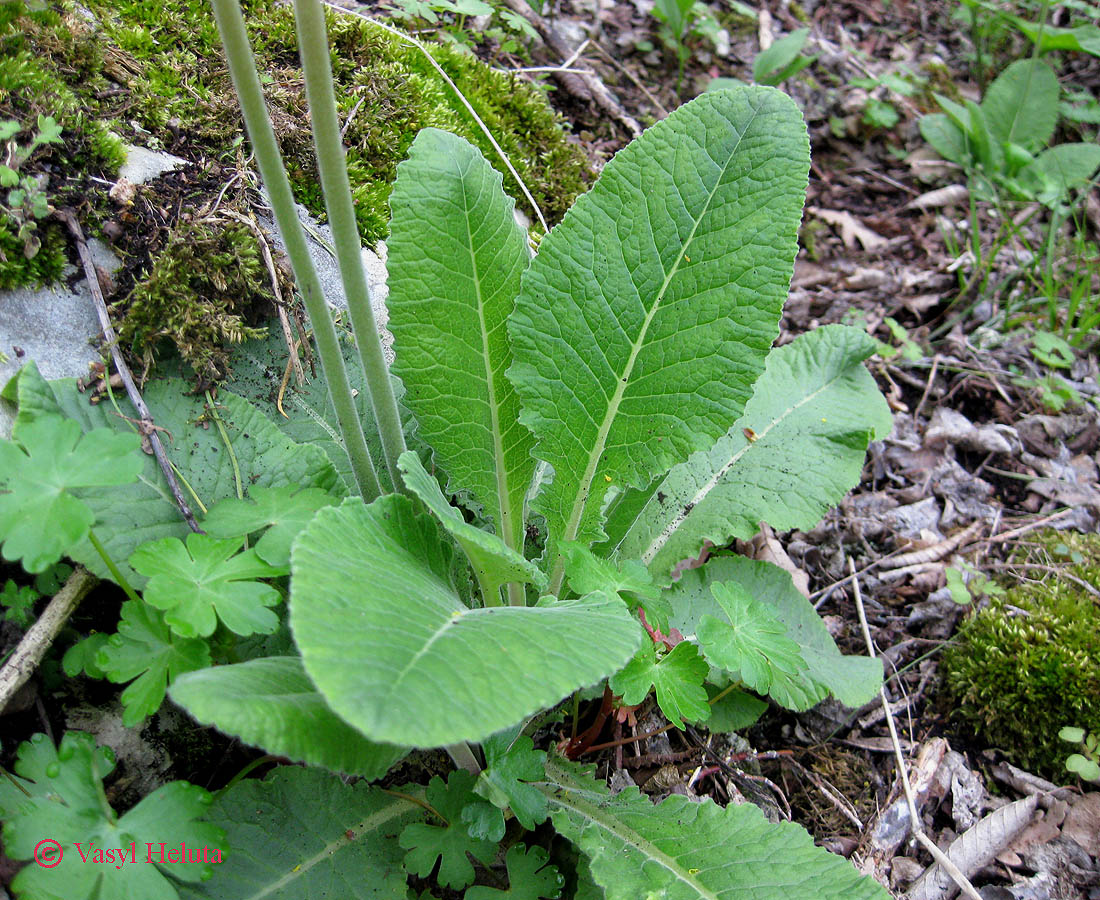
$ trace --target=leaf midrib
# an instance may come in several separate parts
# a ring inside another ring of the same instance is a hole
[[[699,213],[671,268],[667,274],[648,311],[638,335],[632,346],[625,367],[616,380],[616,390],[609,403],[598,432],[567,523],[563,540],[570,541],[575,540],[587,501],[596,470],[635,364],[643,346],[651,322],[660,308],[668,288],[695,237],[698,227],[709,211],[711,203],[722,184],[744,137],[751,127],[759,111],[756,107],[743,127]],[[560,592],[564,571],[563,561],[558,554],[554,567],[551,583],[551,591],[555,594]]]
[[[412,805],[410,801],[395,801],[385,808],[376,812],[356,826],[340,832],[338,837],[326,843],[316,854],[300,863],[280,878],[268,884],[244,900],[260,900],[277,892],[282,888],[305,876],[317,864],[330,860],[335,853],[342,849],[341,845],[347,845],[378,829],[390,820],[407,812],[405,804]],[[352,839],[347,837],[348,832],[353,834]]]
[[[482,353],[489,401],[498,507],[497,527],[499,535],[507,547],[515,549],[509,499],[506,468],[499,413],[500,404],[491,360],[485,314],[485,301],[482,288],[479,265],[474,249],[474,240],[470,225],[470,205],[465,178],[460,176],[459,180],[462,187],[464,219],[466,228],[468,248],[477,303],[479,327],[482,344]]]
[[[553,783],[536,785],[548,798],[550,802],[569,812],[577,813],[589,822],[641,853],[646,858],[656,862],[697,893],[703,900],[721,900],[720,896],[701,885],[675,858],[670,856],[611,814],[600,816],[600,807],[576,796],[570,796],[568,803],[552,789],[556,787],[564,794],[577,794],[563,783],[568,776],[566,772],[556,768],[551,772],[552,765],[548,760],[546,773],[555,779]]]
[[[696,493],[687,503],[682,506],[676,516],[649,545],[641,556],[641,560],[647,567],[659,552],[679,529],[698,505],[703,501],[722,479],[753,446],[800,408],[815,399],[844,377],[845,373],[841,371],[834,377],[775,417],[769,424],[756,434],[756,440],[748,442],[729,459]]]

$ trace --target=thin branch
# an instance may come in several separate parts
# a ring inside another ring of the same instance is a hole
[[[84,567],[77,567],[25,635],[0,671],[0,711],[4,708],[15,694],[32,675],[43,657],[80,602],[99,580]]]
[[[140,416],[139,431],[149,442],[173,497],[186,523],[194,533],[203,533],[183,495],[178,481],[158,435],[150,412],[137,387],[127,364],[119,348],[119,341],[110,319],[93,261],[89,251],[81,228],[71,210],[62,209],[54,213],[68,228],[76,246],[92,296],[102,331],[109,347],[115,369],[121,377],[131,403]]]
[[[880,697],[894,750],[898,771],[906,798],[912,832],[917,839],[965,894],[973,900],[983,900],[963,872],[925,833],[917,810],[913,791],[908,776],[908,767],[901,748],[896,728],[884,687],[880,687]],[[867,620],[858,579],[853,561],[849,557],[849,568],[862,632],[871,658],[877,658]]]

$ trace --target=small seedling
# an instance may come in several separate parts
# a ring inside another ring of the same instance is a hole
[[[753,80],[759,84],[776,86],[792,77],[816,61],[817,57],[807,57],[801,52],[810,35],[810,28],[802,28],[794,31],[777,41],[757,55],[753,67]]]
[[[1065,766],[1067,770],[1076,774],[1083,780],[1100,784],[1100,735],[1093,733],[1086,733],[1084,728],[1066,726],[1059,731],[1059,738],[1069,743],[1078,745],[1081,752],[1072,754],[1066,759]]]

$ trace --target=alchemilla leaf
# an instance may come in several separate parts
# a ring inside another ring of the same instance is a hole
[[[119,434],[104,428],[83,433],[78,423],[55,416],[44,416],[17,429],[18,443],[0,438],[0,539],[5,560],[20,561],[27,572],[42,572],[54,564],[84,538],[95,521],[95,515],[87,504],[72,494],[72,489],[125,484],[136,480],[144,464],[137,434]]]
[[[693,723],[707,720],[710,713],[704,681],[709,670],[707,663],[699,654],[698,649],[688,641],[681,641],[658,661],[653,641],[643,641],[643,646],[627,666],[609,680],[610,687],[629,705],[641,704],[651,689],[655,688],[658,705],[668,720],[678,728],[683,729],[683,718]]]
[[[334,711],[372,740],[410,746],[429,747],[482,739],[616,671],[634,654],[643,630],[617,595],[600,593],[558,603],[552,599],[535,606],[466,607],[450,579],[449,553],[434,519],[416,512],[410,499],[389,494],[367,505],[357,498],[321,511],[296,541],[293,553],[290,610],[291,627],[307,672]]]
[[[249,486],[275,486],[289,484],[329,489],[337,486],[337,473],[321,448],[295,444],[251,404],[224,389],[219,392],[218,412],[233,450],[232,459],[219,430],[208,426],[210,413],[203,398],[191,395],[192,385],[172,378],[150,381],[143,393],[155,422],[173,437],[169,452],[182,477],[208,508],[221,498],[236,495],[237,478]],[[142,466],[140,477],[132,483],[78,489],[80,498],[95,516],[96,534],[125,575],[138,590],[145,580],[126,565],[130,556],[140,543],[172,536],[182,539],[189,533],[153,455],[135,454]],[[110,403],[91,406],[72,378],[46,382],[30,362],[19,371],[16,387],[19,409],[14,428],[17,440],[25,428],[44,417],[67,416],[87,432],[103,429],[122,433],[129,442],[136,440],[130,423],[118,417]],[[68,554],[100,578],[111,578],[102,560],[87,539],[81,539]],[[124,416],[138,416],[124,397],[118,398]]]
[[[883,673],[881,661],[870,657],[842,655],[814,607],[796,588],[790,575],[775,565],[738,556],[716,556],[701,568],[686,570],[667,593],[675,609],[671,623],[685,635],[695,635],[701,620],[708,615],[724,618],[725,613],[712,590],[712,583],[735,584],[760,603],[785,627],[785,636],[795,643],[807,667],[794,673],[773,669],[771,697],[788,709],[807,710],[830,694],[846,706],[857,708],[875,697],[882,683]]]
[[[276,589],[255,579],[286,574],[286,569],[266,564],[252,548],[239,553],[244,543],[243,539],[217,540],[206,535],[188,534],[185,544],[174,537],[141,545],[130,558],[130,566],[149,578],[144,595],[145,601],[165,612],[165,620],[172,630],[184,637],[207,636],[213,634],[218,618],[232,631],[240,635],[273,633],[280,623],[277,614],[268,608],[277,604],[281,598]]]
[[[396,350],[394,369],[406,386],[405,402],[416,415],[419,432],[430,444],[452,492],[471,490],[507,547],[523,550],[523,498],[533,475],[532,435],[519,421],[519,399],[504,373],[513,360],[505,325],[530,258],[526,236],[513,217],[514,202],[502,191],[502,179],[475,147],[454,135],[430,127],[419,131],[406,161],[400,165],[390,200],[392,215],[389,253],[389,323]]]
[[[445,886],[460,890],[474,880],[474,870],[467,853],[487,865],[496,856],[497,843],[472,837],[462,819],[462,809],[468,803],[476,800],[472,792],[474,777],[462,769],[451,773],[446,784],[437,776],[433,777],[427,788],[427,803],[445,819],[442,824],[414,824],[407,826],[400,836],[400,845],[409,850],[404,859],[407,870],[427,878],[439,862],[438,881]]]
[[[338,498],[319,488],[302,488],[296,485],[285,485],[278,487],[250,487],[247,499],[225,498],[210,509],[202,524],[204,530],[212,537],[226,539],[246,536],[262,530],[263,534],[254,546],[257,556],[270,565],[284,568],[289,566],[290,550],[293,540],[319,509],[337,502]]]
[[[711,583],[711,590],[723,614],[721,618],[708,614],[703,616],[699,623],[697,633],[699,643],[708,662],[740,679],[750,688],[760,694],[768,694],[778,674],[796,676],[807,667],[797,644],[786,636],[786,626],[775,617],[764,604],[755,599],[737,583]]]
[[[555,866],[549,864],[549,854],[544,848],[537,846],[528,848],[518,844],[510,848],[505,857],[509,886],[506,891],[484,886],[475,886],[468,889],[463,900],[556,900],[560,895],[565,880]]]
[[[548,234],[526,274],[509,327],[516,361],[509,373],[523,402],[522,419],[538,438],[534,455],[552,465],[555,476],[536,498],[536,509],[547,517],[553,558],[560,539],[590,542],[601,537],[601,511],[607,491],[642,487],[693,452],[708,448],[741,413],[772,345],[791,276],[809,164],[809,145],[801,114],[789,97],[773,89],[747,85],[737,90],[709,92],[681,107],[621,151],[607,164],[592,191],[580,197],[561,223]],[[551,588],[560,584],[560,568],[551,560]]]
[[[45,836],[60,845],[62,857],[56,866],[26,865],[10,884],[16,897],[31,900],[65,900],[95,896],[117,900],[177,900],[177,881],[207,880],[228,854],[224,830],[197,820],[208,812],[212,797],[206,790],[183,781],[170,782],[147,796],[120,818],[103,801],[102,781],[115,768],[111,749],[97,746],[91,735],[70,731],[63,736],[59,750],[41,733],[19,746],[16,783],[0,778],[0,819],[4,819],[3,836],[6,853],[14,859],[29,860],[49,849],[39,846]]]
[[[645,611],[648,623],[664,632],[668,630],[668,619],[671,607],[659,588],[654,583],[652,575],[639,561],[629,559],[619,562],[598,557],[582,543],[577,541],[561,541],[559,547],[564,563],[565,575],[570,588],[580,596],[597,591],[608,591],[616,593],[631,607],[639,606]]]
[[[486,768],[479,776],[474,790],[502,809],[509,808],[523,827],[531,831],[548,817],[545,796],[530,783],[543,780],[546,751],[534,750],[533,740],[525,735],[516,736],[516,729],[510,729],[504,733],[491,736],[482,745],[486,760]]]
[[[157,711],[163,702],[167,685],[181,674],[210,666],[211,658],[208,644],[200,638],[180,638],[164,623],[163,614],[145,603],[128,600],[123,604],[117,633],[110,636],[97,653],[95,663],[115,683],[133,682],[123,692],[121,698],[124,707],[123,722],[126,726],[134,726]]]

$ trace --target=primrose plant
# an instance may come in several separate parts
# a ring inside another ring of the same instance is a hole
[[[134,581],[117,635],[74,654],[69,666],[131,683],[128,708],[147,716],[167,694],[200,722],[307,767],[279,766],[267,778],[236,780],[205,816],[226,856],[177,886],[187,897],[320,896],[337,883],[346,896],[405,897],[410,874],[478,900],[494,897],[634,897],[885,898],[885,891],[791,824],[770,824],[758,809],[672,795],[656,806],[634,787],[613,796],[581,760],[616,705],[640,705],[651,693],[671,725],[750,725],[770,701],[802,711],[830,696],[855,707],[875,696],[883,678],[879,661],[841,655],[813,608],[779,567],[720,552],[674,579],[678,563],[755,534],[762,520],[781,530],[811,527],[859,478],[868,441],[889,431],[891,415],[863,364],[876,345],[859,329],[829,326],[772,349],[791,274],[809,164],[807,132],[795,104],[775,89],[757,86],[711,92],[682,107],[619,153],[533,255],[496,170],[463,139],[429,128],[417,135],[392,192],[389,308],[404,415],[385,366],[364,286],[331,93],[323,15],[316,0],[297,0],[296,15],[322,179],[365,375],[349,370],[304,248],[236,0],[216,0],[215,9],[255,152],[311,314],[329,395],[315,417],[332,424],[313,432],[272,422],[227,389],[200,414],[218,429],[187,429],[197,413],[151,385],[146,399],[164,425],[190,435],[176,462],[183,480],[210,505],[201,534],[186,538],[151,470],[122,488],[77,464],[42,490],[86,504],[66,548],[34,560],[40,570],[62,552],[107,575]],[[52,440],[77,451],[77,424],[33,426],[69,411],[98,446],[97,425],[125,432],[128,420],[89,410],[66,384],[47,385],[32,370],[19,377],[16,441],[0,454],[0,488]],[[457,769],[411,786],[389,771],[415,749],[446,748]],[[22,810],[14,832],[27,849],[36,808],[0,785],[0,806]],[[43,794],[42,751],[27,748],[22,784],[32,798]],[[135,543],[135,516],[146,516],[147,544]],[[574,847],[548,843],[547,822]],[[8,553],[21,531],[0,531]]]

